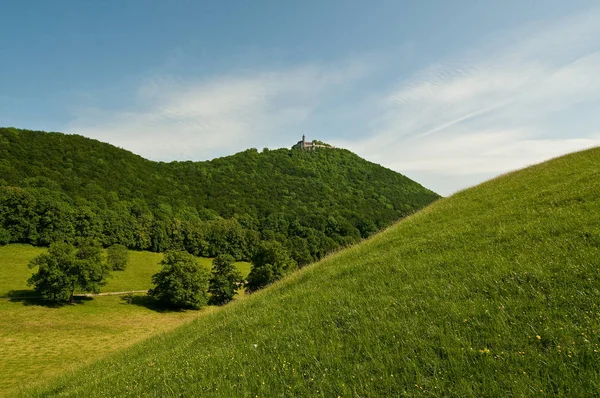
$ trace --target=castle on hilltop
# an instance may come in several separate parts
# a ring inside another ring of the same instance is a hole
[[[315,140],[311,142],[307,142],[305,138],[305,135],[302,135],[302,140],[293,146],[293,148],[310,151],[314,151],[317,148],[335,148],[335,147],[327,144],[321,143]]]

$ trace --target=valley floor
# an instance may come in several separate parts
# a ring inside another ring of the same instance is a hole
[[[203,311],[194,311],[159,313],[142,305],[128,304],[120,296],[104,296],[79,301],[75,304],[56,308],[45,307],[34,301],[26,301],[4,298],[0,300],[0,311],[2,315],[0,323],[0,396],[6,396],[16,392],[20,388],[27,388],[39,383],[46,382],[53,377],[131,345],[146,338],[172,329],[199,316]]]
[[[57,307],[47,307],[42,301],[26,298],[36,295],[25,283],[32,272],[26,264],[46,249],[23,245],[14,244],[0,247],[0,396],[9,396],[38,384],[46,383],[54,377],[132,345],[151,336],[171,330],[204,314],[213,311],[212,307],[199,311],[164,312],[149,305],[144,295],[135,295],[132,301],[123,296],[104,295],[78,298],[76,304]],[[162,254],[146,252],[130,252],[130,260],[126,270],[115,272],[107,285],[102,288],[103,293],[149,289],[151,275],[158,271]],[[237,263],[238,269],[246,276],[249,271],[249,263]],[[198,262],[207,267],[211,266],[211,259],[199,258]]]

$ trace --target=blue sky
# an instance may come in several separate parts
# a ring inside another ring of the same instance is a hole
[[[253,147],[289,147],[304,134],[349,149],[365,158],[401,172],[445,196],[493,176],[571,151],[600,144],[600,9],[594,1],[247,1],[0,1],[0,125],[80,134],[119,146],[154,160],[205,160]]]

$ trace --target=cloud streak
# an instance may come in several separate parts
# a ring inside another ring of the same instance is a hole
[[[600,77],[596,71],[600,69],[600,26],[595,22],[600,15],[598,9],[586,14],[506,33],[504,38],[497,37],[490,44],[463,57],[435,65],[398,85],[394,90],[383,97],[380,106],[382,116],[363,140],[336,142],[391,168],[408,174],[443,194],[448,194],[498,174],[544,160],[574,150],[600,145],[597,124],[600,118],[577,106],[594,104],[600,105]],[[577,119],[585,115],[586,122]]]

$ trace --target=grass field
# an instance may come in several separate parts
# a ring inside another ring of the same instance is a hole
[[[44,252],[43,248],[14,244],[0,247],[0,396],[15,393],[17,388],[31,385],[48,380],[70,369],[74,369],[108,354],[151,336],[174,328],[210,310],[180,312],[158,312],[143,305],[128,304],[120,297],[114,296],[80,300],[77,305],[50,308],[35,300],[25,300],[8,296],[31,296],[36,294],[25,284],[32,271],[27,266],[30,260]],[[126,270],[114,272],[108,284],[101,289],[105,292],[114,291],[144,290],[150,288],[152,275],[158,270],[162,254],[146,252],[130,252],[130,260]],[[246,275],[249,270],[249,263],[237,263],[238,268]],[[207,267],[211,266],[211,259],[199,259],[199,263]]]
[[[160,267],[159,263],[162,259],[162,254],[149,252],[131,252],[130,253],[130,259],[126,271],[114,271],[113,276],[109,281],[107,285],[101,288],[101,292],[109,292],[133,290],[143,290],[148,289],[151,285],[151,276],[155,273],[159,271]],[[235,264],[245,279],[250,271],[250,263],[246,262],[236,262]],[[212,268],[212,259],[206,258],[197,258],[197,261],[202,265],[208,268]]]
[[[0,298],[7,297],[8,293],[12,291],[27,290],[29,289],[26,283],[32,272],[26,265],[33,259],[47,250],[43,248],[38,248],[27,245],[11,244],[13,245],[0,246]]]
[[[27,391],[26,396],[224,396],[324,396],[427,396],[431,397],[520,396],[594,396],[600,387],[600,148],[541,164],[497,179],[442,200],[371,239],[306,268],[271,287],[215,311],[169,333],[160,335],[60,378],[44,388]]]
[[[0,299],[0,397],[14,394],[19,387],[30,386],[49,379],[71,369],[75,369],[112,352],[122,349],[148,337],[174,328],[198,316],[199,311],[160,313],[139,305],[127,304],[118,295],[94,298],[58,308],[49,308],[30,302],[13,302],[7,299]]]

